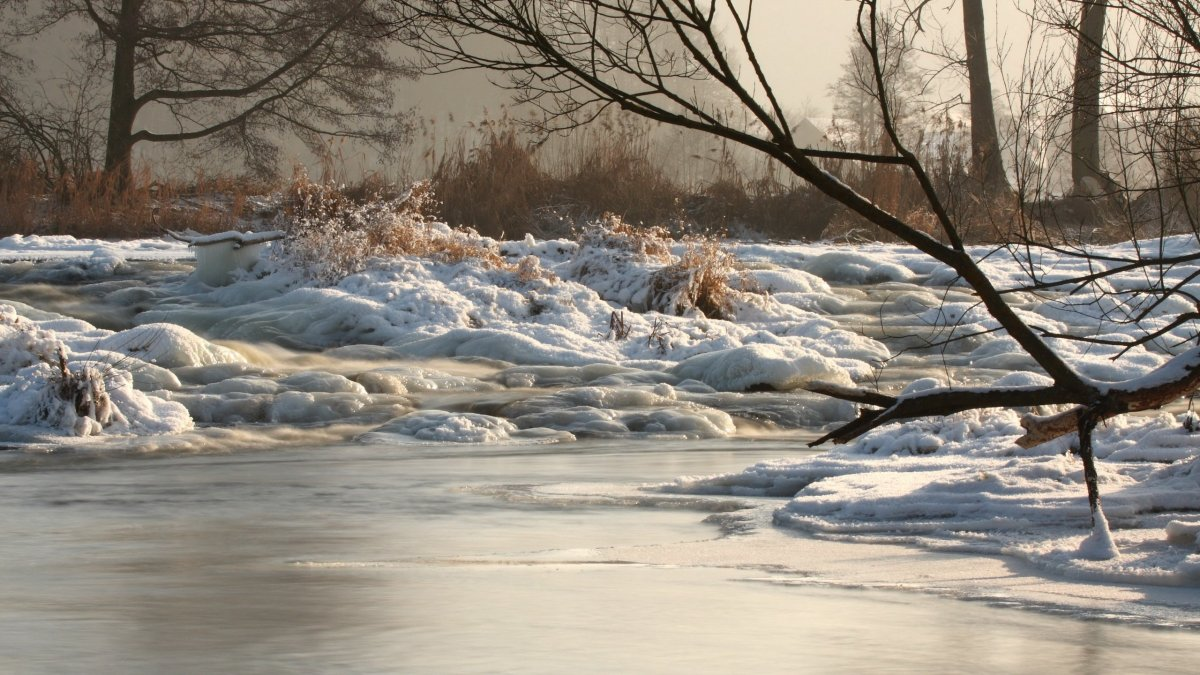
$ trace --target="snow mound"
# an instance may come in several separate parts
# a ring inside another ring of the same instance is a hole
[[[798,388],[811,381],[818,380],[848,385],[852,382],[848,371],[831,359],[804,348],[773,345],[752,344],[745,346],[702,354],[688,358],[669,371],[681,379],[695,379],[723,391],[745,391],[759,389],[785,391]]]
[[[150,323],[113,334],[96,342],[96,349],[118,352],[166,368],[189,366],[202,366],[227,363],[236,363],[244,360],[236,351],[210,343],[184,327],[168,323]]]
[[[482,414],[449,412],[440,410],[423,410],[414,412],[394,420],[358,437],[360,442],[389,444],[402,443],[439,444],[456,444],[549,443],[575,440],[571,434],[544,428],[521,428],[507,420]]]
[[[910,281],[914,275],[909,269],[894,262],[865,253],[838,250],[820,255],[804,263],[803,271],[829,282],[864,285],[892,281]]]
[[[105,435],[153,435],[178,433],[192,428],[193,422],[183,406],[137,390],[134,385],[135,375],[122,359],[76,358],[70,346],[71,340],[80,341],[79,335],[63,334],[44,326],[62,324],[54,319],[40,322],[20,317],[12,306],[0,304],[0,427],[33,427],[51,434],[80,436]],[[179,384],[158,370],[150,372],[151,378],[170,384]],[[84,323],[84,333],[92,333],[96,329]],[[129,363],[144,365],[132,358]],[[141,368],[143,378],[149,369]]]

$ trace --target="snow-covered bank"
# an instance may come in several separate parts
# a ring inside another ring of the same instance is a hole
[[[851,444],[819,455],[760,463],[732,475],[682,478],[664,488],[667,492],[787,497],[789,501],[775,512],[776,524],[846,541],[914,544],[930,550],[1000,554],[1021,558],[1043,569],[1078,579],[1161,584],[1200,585],[1200,550],[1196,538],[1200,506],[1200,434],[1185,429],[1180,417],[1166,413],[1117,419],[1097,432],[1095,441],[1104,509],[1120,554],[1111,560],[1091,560],[1081,548],[1091,529],[1081,466],[1065,439],[1026,451],[1014,443],[1024,431],[1015,412],[991,410],[881,427]]]
[[[831,536],[776,526],[778,499],[666,493],[654,488],[592,483],[567,483],[529,486],[502,485],[493,489],[502,499],[541,505],[637,505],[655,512],[686,508],[711,513],[705,520],[725,533],[721,537],[637,546],[607,546],[596,549],[551,549],[521,556],[519,562],[532,565],[605,564],[664,566],[670,568],[710,567],[728,571],[754,571],[756,582],[794,589],[829,587],[886,590],[925,594],[1105,622],[1171,628],[1200,628],[1200,586],[1175,578],[1136,574],[1136,565],[1122,570],[1120,575],[1094,573],[970,546],[933,548],[913,546],[901,537]],[[512,555],[457,562],[513,564]],[[1168,535],[1177,528],[1186,539],[1195,533],[1191,527],[1168,528]],[[920,600],[894,598],[905,606]],[[1087,631],[1105,629],[1090,622]],[[856,626],[862,629],[862,616],[856,616]],[[899,628],[911,632],[911,624]],[[1148,546],[1162,546],[1154,540]]]

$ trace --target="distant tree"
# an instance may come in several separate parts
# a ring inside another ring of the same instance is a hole
[[[103,167],[124,184],[130,177],[132,150],[139,143],[179,142],[203,139],[241,152],[251,169],[266,171],[275,168],[275,134],[290,131],[315,148],[327,137],[354,138],[387,148],[399,140],[403,128],[394,112],[392,78],[411,73],[389,54],[389,32],[396,28],[383,5],[372,0],[51,0],[21,25],[21,32],[34,36],[83,25],[84,37],[107,63],[109,86]]]
[[[1093,196],[1109,188],[1111,180],[1101,168],[1100,145],[1100,107],[1102,52],[1108,0],[1081,0],[1080,19],[1077,34],[1071,122],[1071,167],[1072,183],[1077,194]]]
[[[839,76],[829,89],[832,99],[833,125],[831,140],[844,149],[870,153],[886,153],[894,151],[880,110],[880,90],[875,77],[870,55],[855,30],[850,36],[850,45]],[[903,137],[920,131],[921,121],[916,119],[922,85],[921,73],[913,66],[914,54],[909,40],[897,30],[896,24],[883,20],[879,28],[883,94],[890,103],[894,124]]]
[[[984,14],[981,0],[962,0],[965,46],[970,98],[972,172],[987,192],[1005,192],[1010,190],[1002,159],[995,115],[989,67]]]
[[[77,179],[93,169],[100,146],[104,116],[103,106],[97,100],[95,89],[99,81],[93,59],[80,63],[79,69],[53,83],[52,93],[56,100],[50,101],[44,88],[21,87],[17,79],[27,71],[26,64],[14,55],[0,55],[0,161],[10,166],[30,162],[48,187],[63,176],[71,176]]]

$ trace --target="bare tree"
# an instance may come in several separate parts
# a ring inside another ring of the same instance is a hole
[[[1090,435],[1097,423],[1113,416],[1163,406],[1200,386],[1200,347],[1187,350],[1147,377],[1122,383],[1100,383],[1085,376],[1055,349],[1045,333],[1026,322],[1008,303],[1006,289],[998,288],[965,246],[956,223],[949,217],[924,168],[897,132],[892,100],[888,98],[880,39],[881,11],[877,0],[860,0],[857,33],[870,60],[885,132],[893,148],[884,152],[821,151],[799,147],[790,134],[791,125],[751,41],[755,4],[748,0],[410,0],[404,3],[417,22],[410,39],[427,56],[429,69],[481,68],[508,75],[510,84],[546,113],[548,124],[564,129],[583,122],[611,105],[657,121],[714,134],[765,154],[869,222],[952,269],[1008,335],[1053,381],[1047,386],[959,388],[948,386],[897,396],[864,390],[814,384],[813,390],[866,404],[859,416],[817,441],[845,442],[886,423],[984,408],[1065,405],[1070,408],[1049,417],[1026,416],[1022,445],[1034,445],[1077,432],[1092,513],[1099,510],[1099,493]],[[817,164],[829,158],[904,167],[918,182],[938,223],[944,243],[872,203]],[[1069,289],[1125,271],[1195,264],[1200,253],[1171,257],[1151,253],[1129,260],[1105,259],[1102,271],[1071,280],[1031,278],[1029,289]],[[695,96],[699,80],[718,84],[739,104],[741,116],[714,109],[708,97]],[[1160,299],[1180,288],[1153,288],[1149,294]],[[1187,311],[1175,318],[1174,328],[1197,316]]]
[[[834,129],[831,138],[836,147],[857,152],[886,153],[893,151],[892,143],[886,130],[879,103],[880,97],[871,55],[864,46],[855,30],[849,35],[850,45],[839,77],[829,88],[832,99]],[[921,92],[925,84],[923,74],[913,65],[917,55],[897,22],[883,19],[877,29],[884,95],[889,102],[894,125],[901,137],[908,141],[914,133],[920,133],[924,120],[919,113]]]
[[[23,61],[12,55],[0,55],[0,152],[5,153],[1,159],[10,166],[31,161],[48,188],[59,178],[69,176],[77,180],[92,169],[101,148],[98,144],[104,119],[103,106],[97,100],[95,89],[99,82],[96,60],[80,57],[77,69],[60,78],[37,89],[19,86],[16,79],[28,69]]]
[[[253,169],[274,169],[274,133],[292,132],[314,147],[327,136],[354,138],[388,148],[400,138],[403,128],[393,108],[392,78],[410,73],[388,53],[388,33],[396,28],[384,5],[368,0],[202,0],[48,0],[43,9],[21,25],[24,34],[36,37],[51,29],[64,30],[82,24],[85,38],[102,53],[108,65],[109,90],[103,166],[124,184],[130,175],[132,150],[139,143],[177,142],[204,139],[240,149]]]
[[[1099,115],[1109,144],[1121,156],[1110,174],[1102,171],[1094,178],[1110,191],[1122,191],[1136,201],[1137,216],[1145,226],[1147,210],[1167,231],[1180,226],[1193,233],[1200,231],[1200,211],[1196,187],[1200,179],[1200,114],[1200,97],[1196,86],[1200,81],[1200,38],[1196,32],[1200,19],[1200,4],[1192,0],[1108,0],[1107,14],[1114,37],[1108,44],[1097,42],[1089,57],[1095,60],[1104,80],[1095,86],[1104,100],[1103,115]],[[1063,24],[1083,44],[1093,44],[1096,20],[1089,13],[1077,27]],[[1147,201],[1158,202],[1148,208]]]

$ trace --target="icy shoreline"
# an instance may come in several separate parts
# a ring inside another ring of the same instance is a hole
[[[829,587],[901,591],[1087,619],[1150,627],[1200,629],[1200,587],[1166,577],[1153,578],[1135,574],[1111,575],[1052,564],[1011,551],[972,545],[931,547],[904,536],[849,535],[778,526],[778,500],[755,497],[710,497],[714,502],[706,508],[692,502],[704,498],[657,488],[591,484],[555,484],[529,487],[517,498],[539,503],[643,504],[658,509],[669,507],[719,511],[707,520],[727,532],[719,538],[665,545],[613,547],[581,554],[576,551],[546,551],[546,562],[615,562],[670,566],[701,566],[719,569],[759,570],[758,583],[791,587]]]

